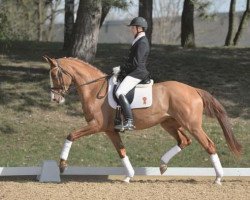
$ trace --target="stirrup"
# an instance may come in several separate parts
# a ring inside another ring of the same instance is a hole
[[[126,121],[124,125],[123,126],[125,130],[132,131],[135,129],[135,125],[134,127],[133,122],[132,120],[130,121]]]
[[[125,122],[118,125],[115,125],[115,130],[122,132],[127,131],[125,130],[132,131],[136,128],[135,127],[133,124],[133,120],[129,119],[125,121]]]
[[[123,124],[118,124],[114,126],[115,131],[118,132],[124,132],[125,130]]]
[[[117,132],[124,132],[125,130],[123,126],[123,121],[119,121],[119,124],[118,121],[115,121],[118,123],[115,123],[114,130]]]

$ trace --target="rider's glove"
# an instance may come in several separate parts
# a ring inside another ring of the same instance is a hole
[[[120,71],[121,71],[120,66],[116,66],[118,67],[114,67],[113,70],[113,74],[117,76],[119,75]]]

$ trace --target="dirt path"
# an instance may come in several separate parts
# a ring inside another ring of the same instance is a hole
[[[77,177],[71,177],[67,178],[63,178],[61,184],[45,183],[40,183],[34,180],[34,178],[19,179],[12,179],[0,178],[0,200],[26,200],[33,199],[38,200],[42,199],[51,200],[62,200],[66,199],[79,200],[77,199],[86,200],[90,199],[93,200],[103,199],[108,200],[135,200],[148,199],[153,200],[157,199],[172,200],[213,200],[217,199],[224,200],[229,200],[233,199],[238,200],[246,200],[250,199],[250,178],[224,178],[223,186],[213,185],[213,178],[196,178],[156,177],[151,178],[145,177],[137,177],[129,184],[121,182],[122,177],[95,178]]]

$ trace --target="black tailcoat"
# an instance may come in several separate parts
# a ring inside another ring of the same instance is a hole
[[[149,77],[149,73],[147,69],[146,68],[147,60],[150,50],[150,48],[148,40],[146,36],[143,36],[131,46],[128,57],[125,62],[125,63],[121,68],[121,78],[123,78],[128,75],[139,79],[144,80]]]

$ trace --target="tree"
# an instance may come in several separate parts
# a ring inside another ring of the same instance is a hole
[[[246,5],[246,9],[244,13],[243,14],[242,18],[240,22],[240,24],[235,36],[233,41],[233,45],[235,46],[237,45],[240,38],[242,34],[242,32],[245,27],[247,23],[247,21],[250,15],[250,0],[247,0]]]
[[[37,23],[38,21],[37,26],[37,35],[38,33],[37,37],[39,41],[42,41],[43,39],[43,27],[44,15],[43,11],[44,5],[45,2],[38,0],[36,1],[35,2],[37,6]]]
[[[7,17],[5,12],[0,12],[0,40],[5,40],[9,38],[8,33],[8,28],[9,26]],[[0,9],[3,10],[2,4],[1,6],[0,4]]]
[[[74,35],[72,51],[71,52],[74,57],[77,57],[89,62],[93,60],[97,50],[97,46],[99,31],[100,24],[102,11],[102,4],[101,0],[80,0],[79,7],[77,12],[77,16],[75,25],[74,30]]]
[[[104,21],[112,6],[111,4],[106,1],[103,1],[102,4],[102,12],[100,24],[100,29],[102,26]]]
[[[231,0],[230,2],[229,19],[228,33],[226,38],[225,45],[226,46],[235,46],[237,45],[242,34],[243,30],[245,27],[247,23],[247,21],[250,15],[250,1],[248,0],[246,0],[246,9],[243,14],[241,20],[240,18],[240,23],[237,30],[236,34],[234,36],[235,28],[235,8],[236,0]]]
[[[73,32],[73,39],[72,44],[71,55],[85,60],[85,61],[90,62],[94,59],[97,49],[97,45],[99,33],[99,30],[107,15],[111,7],[115,7],[123,9],[127,7],[128,3],[124,0],[80,0],[79,6],[78,8],[76,21],[74,25]]]
[[[101,18],[100,27],[100,29],[107,15],[112,7],[122,9],[126,9],[128,6],[128,4],[126,0],[102,0],[102,14]]]
[[[9,25],[2,28],[4,28],[5,29],[0,31],[5,33],[9,39],[36,39],[37,37],[37,32],[36,34],[37,26],[35,22],[36,20],[37,22],[37,18],[32,11],[32,8],[34,11],[34,6],[35,6],[34,2],[29,2],[31,7],[27,7],[22,1],[12,1],[2,0],[1,3],[1,7],[0,12],[4,18],[4,22]],[[31,18],[33,21],[28,22]]]
[[[154,23],[154,27],[156,27],[157,32],[156,30],[153,34],[156,39],[157,37],[157,41],[162,44],[166,44],[173,43],[178,40],[180,36],[179,34],[180,30],[175,28],[177,25],[179,18],[179,11],[182,7],[182,0],[167,0],[169,1],[163,0],[159,0],[161,1],[153,1],[153,14],[155,18]]]
[[[236,0],[231,0],[230,4],[229,15],[229,20],[228,31],[225,43],[225,46],[229,46],[233,44],[233,38],[235,23],[235,10]]]
[[[53,37],[54,28],[56,15],[57,15],[65,10],[64,9],[60,9],[60,11],[58,8],[61,3],[61,0],[47,0],[47,4],[45,8],[46,12],[47,10],[47,15],[43,22],[47,28],[44,32],[45,39],[44,40],[48,41],[52,41]],[[49,23],[46,23],[47,22]]]
[[[139,16],[140,16],[146,19],[148,24],[148,28],[146,32],[146,34],[150,44],[151,46],[152,34],[153,26],[152,13],[153,7],[152,0],[139,0]]]
[[[8,34],[8,39],[31,40],[39,40],[37,41],[51,40],[53,30],[54,22],[55,15],[59,12],[57,8],[61,0],[21,0],[15,1],[1,0],[0,2],[1,6],[0,13],[4,13],[5,19],[5,23],[9,25],[4,27],[5,28],[4,32]]]
[[[191,47],[195,47],[195,43],[194,26],[194,4],[193,0],[185,0],[184,3],[182,15],[181,22],[181,46],[190,48]]]
[[[36,16],[37,20],[35,21],[37,28],[37,40],[40,41],[51,41],[54,27],[55,16],[63,10],[58,10],[58,6],[60,5],[61,1],[62,0],[36,0],[34,1],[33,1],[35,5],[33,9],[32,6],[31,8]],[[23,0],[23,5],[25,5],[27,7],[31,6],[26,2],[24,1]]]
[[[64,24],[64,44],[63,48],[64,50],[68,50],[70,48],[72,41],[72,35],[74,24],[74,0],[65,0],[65,17]]]

